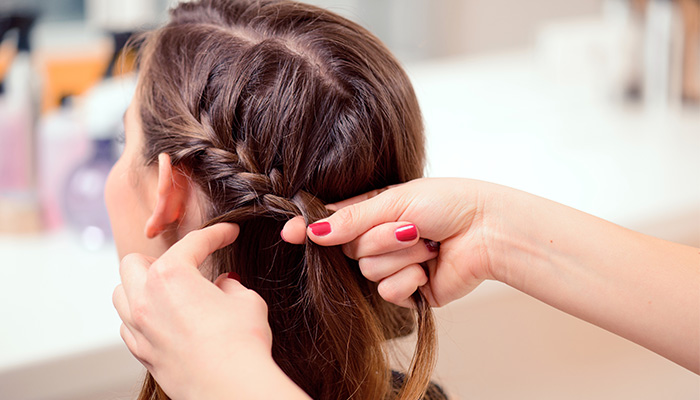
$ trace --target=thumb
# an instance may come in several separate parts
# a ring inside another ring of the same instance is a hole
[[[317,244],[327,246],[345,244],[355,239],[375,226],[388,222],[397,222],[404,210],[402,208],[398,188],[391,188],[369,199],[340,208],[330,217],[316,221],[307,228],[307,236]]]
[[[229,294],[233,294],[243,290],[248,290],[240,282],[240,277],[236,272],[232,272],[227,274],[221,274],[214,282],[215,285],[221,289],[224,293]]]

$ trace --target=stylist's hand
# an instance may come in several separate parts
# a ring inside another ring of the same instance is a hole
[[[485,279],[493,279],[489,256],[488,240],[490,223],[485,208],[487,193],[499,189],[497,185],[464,179],[428,179],[416,180],[377,192],[372,192],[329,206],[337,210],[331,217],[312,223],[305,232],[303,221],[298,217],[288,222],[281,235],[290,243],[302,243],[305,233],[314,242],[325,246],[342,244],[345,254],[358,261],[364,277],[379,283],[378,290],[383,299],[399,305],[410,306],[409,297],[419,287],[433,306],[442,306],[467,294]],[[435,251],[425,239],[440,243],[439,251]],[[425,273],[421,263],[428,266],[429,278]],[[411,224],[417,228],[414,235]]]
[[[251,390],[260,389],[254,385],[281,373],[271,357],[271,333],[267,320],[267,306],[260,296],[225,275],[219,276],[213,285],[197,269],[211,253],[232,243],[240,232],[237,225],[223,223],[189,233],[159,258],[155,259],[137,254],[126,255],[120,265],[121,284],[113,292],[113,302],[122,320],[121,335],[130,351],[151,373],[167,394],[174,399],[228,398],[236,394],[243,398],[248,384]]]

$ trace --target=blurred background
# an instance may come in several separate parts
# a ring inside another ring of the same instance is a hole
[[[428,141],[428,176],[459,176],[487,180],[532,192],[642,232],[700,247],[700,2],[696,0],[317,0],[311,2],[357,21],[380,37],[405,65],[422,105]],[[107,174],[120,152],[121,119],[134,91],[133,54],[121,50],[130,34],[156,27],[167,19],[168,0],[0,0],[0,318],[0,399],[134,399],[143,369],[129,354],[118,335],[120,321],[111,304],[111,291],[119,283],[118,263],[101,194]],[[437,311],[441,351],[435,377],[454,398],[613,399],[700,399],[699,377],[629,342],[562,313],[498,283],[486,282],[469,296]]]

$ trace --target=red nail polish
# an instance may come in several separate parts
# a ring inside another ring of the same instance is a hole
[[[240,282],[241,280],[241,278],[239,274],[233,271],[229,272],[227,277],[230,279],[233,279]]]
[[[406,242],[414,240],[418,234],[415,225],[410,224],[400,227],[395,230],[395,235],[397,239],[402,242]]]
[[[331,231],[331,227],[329,222],[317,222],[319,223],[314,223],[309,225],[313,234],[316,236],[324,236],[328,235]]]
[[[441,243],[426,239],[425,238],[424,242],[429,251],[434,252],[435,252],[439,251],[440,245],[440,244]]]

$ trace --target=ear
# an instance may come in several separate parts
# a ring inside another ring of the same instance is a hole
[[[158,158],[158,178],[156,196],[156,204],[151,215],[145,225],[145,233],[148,238],[154,238],[164,231],[167,227],[181,219],[183,216],[188,196],[189,184],[188,179],[184,172],[178,168],[173,168],[169,154],[161,153]]]

